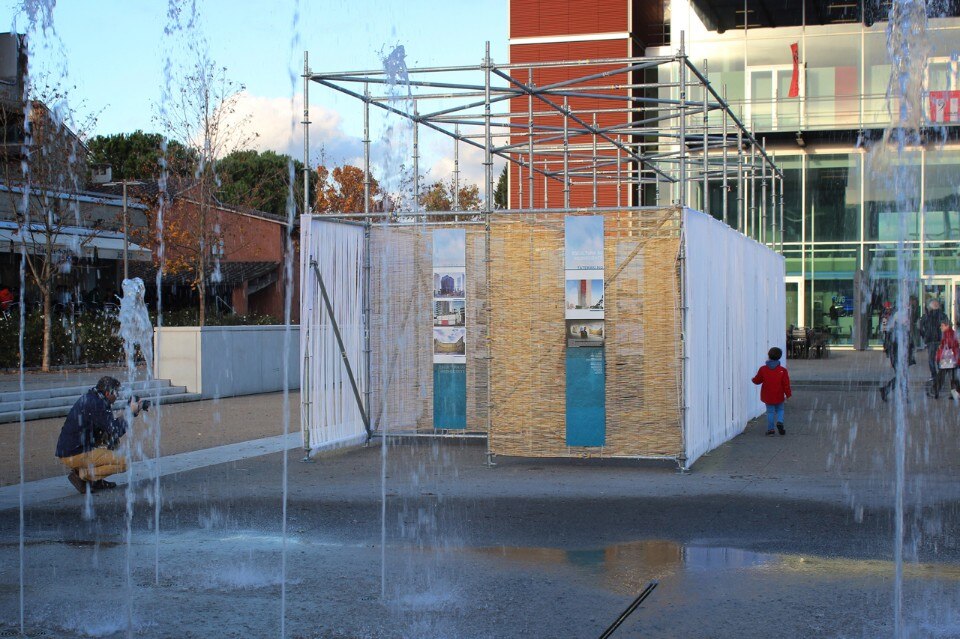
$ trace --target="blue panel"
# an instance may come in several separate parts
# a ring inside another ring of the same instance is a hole
[[[566,352],[566,442],[568,446],[603,446],[605,442],[605,357],[603,348],[568,348]]]
[[[466,365],[451,363],[434,364],[434,383],[433,387],[434,409],[434,429],[466,429]]]

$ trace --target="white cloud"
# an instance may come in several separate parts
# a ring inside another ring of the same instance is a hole
[[[235,126],[243,122],[248,132],[258,134],[250,146],[259,151],[269,150],[290,155],[295,158],[303,159],[303,98],[298,94],[291,103],[290,98],[258,96],[245,91],[239,95],[235,110],[226,120]],[[322,151],[328,165],[351,162],[362,156],[362,144],[360,139],[345,132],[341,115],[336,111],[312,104],[310,111],[310,163],[316,163]]]

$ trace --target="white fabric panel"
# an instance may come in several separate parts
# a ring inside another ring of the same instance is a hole
[[[366,432],[328,314],[324,305],[311,261],[315,260],[318,264],[362,399],[365,399],[366,363],[364,356],[363,295],[364,233],[360,226],[324,221],[315,216],[304,216],[301,220],[301,359],[303,366],[301,381],[301,422],[305,446],[312,450],[341,446],[364,441]]]
[[[684,330],[685,344],[684,385],[686,411],[684,415],[684,443],[687,466],[691,465],[702,455],[741,433],[749,420],[764,412],[758,389],[750,380],[767,358],[767,350],[776,345],[786,353],[784,260],[782,256],[701,211],[685,209],[683,219],[685,256],[684,279],[686,310]]]

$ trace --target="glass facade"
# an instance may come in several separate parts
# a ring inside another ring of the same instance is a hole
[[[901,156],[875,142],[898,106],[887,98],[890,73],[884,23],[810,24],[804,27],[728,29],[721,33],[704,28],[685,0],[673,0],[672,41],[684,30],[687,55],[698,66],[706,59],[711,83],[725,92],[734,110],[759,138],[763,136],[783,175],[783,248],[787,272],[788,324],[828,329],[838,345],[852,343],[854,290],[862,272],[865,289],[858,292],[869,314],[869,343],[878,343],[880,320],[887,303],[896,301],[898,259],[902,259],[911,274],[910,294],[922,299],[936,293],[960,322],[960,143],[942,127],[960,124],[960,114],[937,110],[935,92],[954,91],[960,100],[960,18],[932,18],[928,37],[933,51],[923,79],[930,106],[928,144],[908,149]],[[790,45],[796,43],[799,57],[799,98],[788,97],[793,71]],[[722,218],[721,189],[710,184],[708,203],[713,216]],[[736,217],[735,187],[728,191],[732,212],[727,217]],[[888,176],[891,161],[897,162],[896,183]],[[699,190],[689,201],[702,204]],[[778,242],[767,229],[767,243]]]

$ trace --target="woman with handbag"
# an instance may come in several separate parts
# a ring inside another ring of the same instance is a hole
[[[940,389],[945,378],[950,379],[950,395],[955,400],[960,400],[960,381],[957,374],[957,367],[960,360],[960,343],[955,332],[951,326],[948,320],[944,319],[940,324],[941,334],[941,340],[936,353],[936,359],[938,366],[938,376],[935,386],[934,397],[938,399]]]

